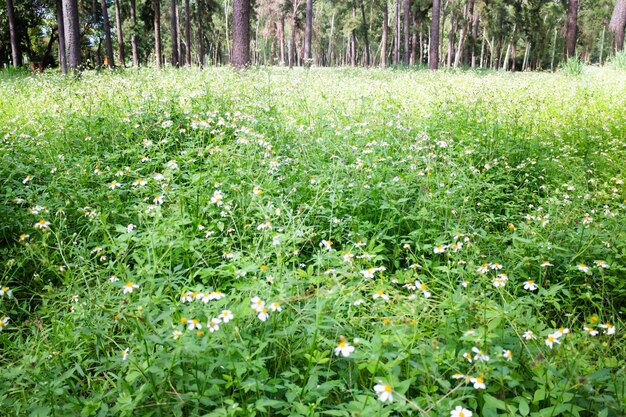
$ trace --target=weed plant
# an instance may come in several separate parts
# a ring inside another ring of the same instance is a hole
[[[626,302],[625,144],[626,106],[623,74],[602,70],[576,77],[559,74],[439,73],[343,69],[167,70],[142,69],[111,73],[85,72],[79,81],[54,74],[7,76],[0,73],[0,272],[0,406],[4,415],[167,416],[500,416],[622,416],[626,411],[626,382],[623,314]]]

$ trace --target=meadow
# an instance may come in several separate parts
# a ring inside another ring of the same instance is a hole
[[[3,415],[46,416],[473,416],[623,416],[626,412],[626,356],[624,312],[626,305],[626,71],[585,67],[581,74],[446,72],[348,69],[251,69],[240,73],[226,68],[157,71],[145,69],[114,72],[84,72],[79,80],[54,74],[0,73],[0,407]]]

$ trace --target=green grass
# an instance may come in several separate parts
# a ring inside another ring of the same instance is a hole
[[[84,73],[80,81],[55,75],[0,74],[0,190],[4,204],[0,206],[1,315],[10,318],[0,330],[0,405],[5,415],[226,416],[371,416],[448,415],[458,405],[482,416],[624,415],[626,400],[624,331],[626,256],[625,190],[626,124],[625,73],[602,69],[579,74],[440,73],[341,69],[231,71],[226,69],[164,71],[142,70],[108,73]],[[212,332],[208,322],[227,310],[235,317]],[[373,388],[389,384],[394,401],[382,402]],[[252,297],[265,301],[269,318],[251,308]],[[335,355],[337,346],[354,346],[349,356]],[[219,290],[225,297],[198,297]],[[203,328],[188,329],[195,318]],[[530,279],[538,288],[523,289]],[[481,377],[487,388],[476,388]]]

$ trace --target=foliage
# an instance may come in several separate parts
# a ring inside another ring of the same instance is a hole
[[[624,70],[626,70],[626,52],[620,52],[615,55],[615,56],[612,61],[613,66],[617,69]]]
[[[226,69],[163,71],[144,70],[100,73],[86,71],[79,80],[56,75],[0,74],[0,190],[4,203],[0,208],[0,405],[6,415],[407,416],[417,414],[447,416],[459,406],[483,416],[624,415],[626,385],[623,310],[626,303],[626,240],[624,172],[624,74],[601,69],[570,78],[561,74],[441,73],[339,69],[230,71]]]
[[[582,74],[584,68],[584,64],[582,62],[579,58],[570,58],[565,62],[561,65],[560,70],[566,75],[573,76],[577,76]]]

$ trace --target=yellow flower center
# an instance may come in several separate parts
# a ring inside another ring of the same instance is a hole
[[[346,342],[339,342],[338,347],[343,348],[346,346]]]
[[[392,387],[390,385],[385,385],[384,390],[384,391],[388,393],[392,392]]]

